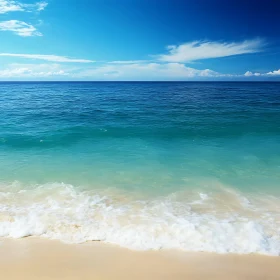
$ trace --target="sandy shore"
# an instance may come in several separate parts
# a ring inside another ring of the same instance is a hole
[[[125,279],[129,280],[134,279],[172,279],[177,280],[184,279],[215,279],[262,280],[266,279],[271,280],[275,279],[280,280],[280,257],[270,257],[255,255],[240,256],[238,255],[220,255],[204,253],[185,253],[173,251],[147,252],[136,252],[120,248],[99,243],[91,243],[75,245],[71,245],[63,244],[57,241],[52,241],[35,238],[26,238],[18,240],[1,240],[0,249],[0,279],[14,280],[19,279],[38,280],[53,279],[68,280],[85,279],[112,280]]]

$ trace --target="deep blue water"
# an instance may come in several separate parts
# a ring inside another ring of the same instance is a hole
[[[4,160],[0,162],[0,170],[6,170],[2,174],[4,180],[58,181],[73,183],[71,177],[75,177],[75,183],[81,179],[90,184],[111,177],[113,185],[116,173],[124,172],[123,185],[135,176],[146,185],[151,179],[144,176],[151,174],[155,181],[159,180],[158,188],[167,184],[159,179],[168,172],[170,186],[174,187],[178,184],[183,186],[184,182],[178,182],[185,178],[208,177],[220,180],[225,183],[236,181],[236,187],[253,187],[257,182],[267,186],[279,186],[280,178],[280,83],[134,83],[0,83],[0,142],[0,153]],[[117,179],[117,184],[121,186],[122,179]],[[138,182],[131,182],[131,189]],[[68,168],[74,172],[67,175]],[[34,164],[38,167],[34,171]]]

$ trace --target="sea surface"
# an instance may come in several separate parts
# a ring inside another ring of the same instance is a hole
[[[0,236],[12,238],[39,236],[71,243],[80,243],[88,241],[101,241],[137,250],[176,249],[180,250],[246,254],[251,253],[280,255],[280,83],[198,82],[49,82],[1,82],[0,87]]]

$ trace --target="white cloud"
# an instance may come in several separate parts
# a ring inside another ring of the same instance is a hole
[[[66,63],[64,62],[75,63],[91,63],[95,61],[84,59],[77,59],[69,58],[64,56],[50,55],[31,54],[20,54],[4,53],[0,53],[0,56],[9,57],[15,57],[29,59],[43,60],[47,61],[56,62],[61,62]]]
[[[0,0],[0,14],[2,14],[14,11],[24,11],[24,8],[18,3],[14,1],[4,0]]]
[[[275,70],[267,73],[267,75],[271,75],[275,76],[280,75],[280,68],[279,70]]]
[[[37,8],[37,11],[41,11],[45,9],[48,5],[48,3],[46,2],[39,2],[35,4]]]
[[[28,12],[41,11],[45,9],[47,7],[48,3],[43,1],[34,3],[35,4],[25,4],[18,1],[10,0],[0,0],[0,14],[4,14],[10,12],[23,11]]]
[[[278,70],[276,70],[265,73],[254,72],[248,71],[244,74],[244,76],[249,77],[258,76],[256,77],[262,76],[266,77],[271,76],[280,76],[280,69]]]
[[[34,26],[25,22],[16,20],[10,20],[8,21],[4,21],[0,22],[0,30],[5,31],[9,31],[13,32],[18,35],[23,37],[36,36],[41,36],[43,35],[39,32],[37,30]]]
[[[253,40],[248,40],[241,42],[224,43],[218,42],[213,42],[197,41],[186,43],[185,44],[168,46],[168,54],[165,54],[157,56],[160,61],[169,62],[181,62],[185,63],[204,59],[224,57],[243,54],[254,53],[261,51],[261,47],[263,46],[263,41],[259,39]]]
[[[245,76],[250,77],[248,76],[253,76],[253,73],[250,71],[246,71],[244,75]]]
[[[261,73],[257,72],[254,73],[250,71],[248,71],[243,75],[247,77],[254,76],[261,76]]]
[[[7,78],[27,78],[31,79],[33,78],[37,78],[56,77],[67,76],[70,74],[58,64],[11,64],[10,66],[5,69],[1,70],[0,71],[0,78],[4,79]]]

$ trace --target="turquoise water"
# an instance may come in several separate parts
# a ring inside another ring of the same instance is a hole
[[[17,238],[32,235],[58,239],[68,242],[82,242],[90,240],[99,240],[134,249],[152,249],[171,248],[190,251],[280,254],[280,83],[137,83],[101,83],[0,83],[0,235]]]

